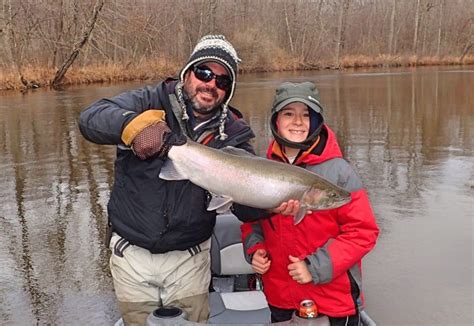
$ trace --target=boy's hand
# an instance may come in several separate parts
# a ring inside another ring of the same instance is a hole
[[[289,200],[286,202],[281,203],[278,207],[277,207],[271,210],[272,214],[273,213],[284,215],[292,216],[296,215],[300,208],[300,201],[298,200]],[[310,214],[313,212],[311,211],[307,211],[306,214]]]
[[[300,284],[304,284],[308,283],[312,281],[312,277],[310,272],[309,271],[305,262],[306,261],[301,261],[299,258],[289,255],[289,259],[291,263],[288,266],[289,274],[293,279],[294,280]]]
[[[264,249],[257,249],[254,253],[252,257],[252,266],[253,270],[257,273],[262,274],[266,273],[270,267],[271,263],[271,261],[268,256],[267,251]]]

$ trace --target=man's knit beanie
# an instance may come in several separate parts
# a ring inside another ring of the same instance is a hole
[[[235,90],[237,71],[238,73],[238,65],[241,61],[231,43],[222,35],[206,35],[199,40],[187,62],[181,71],[179,77],[182,82],[184,81],[185,72],[194,66],[206,62],[216,62],[222,65],[227,69],[229,74],[232,79],[232,87],[227,91],[224,104],[227,105],[231,100]]]

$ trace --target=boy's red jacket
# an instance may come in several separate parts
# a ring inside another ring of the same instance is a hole
[[[271,261],[270,269],[263,276],[263,286],[268,303],[273,306],[285,309],[298,309],[300,302],[305,299],[313,299],[321,313],[334,317],[341,317],[355,314],[357,308],[363,308],[363,297],[361,289],[361,259],[374,247],[379,232],[367,194],[358,176],[348,162],[344,160],[333,133],[325,124],[323,128],[327,136],[326,145],[320,156],[313,154],[311,148],[297,159],[296,164],[301,165],[351,192],[351,202],[337,209],[315,211],[310,215],[306,215],[298,225],[294,225],[293,217],[276,214],[267,219],[241,224],[242,238],[247,258],[250,263],[253,252],[263,247],[267,252]],[[293,280],[289,274],[287,267],[290,263],[289,254],[305,261],[314,281],[310,283],[302,285]],[[278,144],[274,141],[270,144],[267,155],[270,159],[286,161]]]

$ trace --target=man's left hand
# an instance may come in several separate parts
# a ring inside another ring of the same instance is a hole
[[[288,266],[289,274],[292,278],[294,280],[300,284],[304,284],[308,283],[312,281],[312,277],[310,272],[309,271],[305,262],[306,261],[301,261],[299,258],[289,255],[289,259],[291,263]]]

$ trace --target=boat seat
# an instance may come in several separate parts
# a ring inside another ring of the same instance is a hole
[[[213,277],[212,287],[214,291],[210,293],[209,299],[210,307],[210,317],[208,321],[209,324],[270,324],[270,311],[263,292],[259,290],[250,289],[247,281],[251,278],[255,276],[250,264],[247,263],[244,256],[240,228],[241,223],[234,215],[230,214],[218,215],[211,242],[211,269]]]

